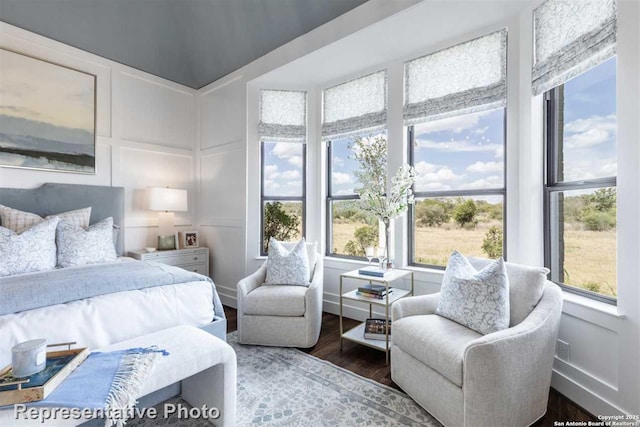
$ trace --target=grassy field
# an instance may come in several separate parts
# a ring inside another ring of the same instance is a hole
[[[565,283],[614,296],[616,291],[616,247],[615,230],[603,232],[582,230],[569,230],[565,230]],[[481,248],[484,236],[489,227],[501,224],[497,221],[478,223],[477,228],[469,230],[462,229],[453,224],[447,224],[440,227],[418,227],[416,235],[416,261],[421,263],[445,266],[451,250],[456,249],[468,256],[486,257]],[[360,223],[334,223],[333,245],[337,253],[343,253],[344,247],[349,240],[353,240],[353,234],[355,229],[366,224]]]

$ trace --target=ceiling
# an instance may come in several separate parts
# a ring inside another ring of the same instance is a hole
[[[69,45],[190,87],[198,89],[236,70],[271,51],[362,4],[368,0],[0,0],[0,20]]]

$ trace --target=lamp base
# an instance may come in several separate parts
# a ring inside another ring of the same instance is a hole
[[[157,249],[160,250],[175,250],[176,248],[176,242],[175,235],[160,235],[158,236],[158,240]]]

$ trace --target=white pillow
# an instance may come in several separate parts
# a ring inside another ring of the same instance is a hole
[[[308,257],[310,274],[309,275],[309,280],[310,282],[313,278],[314,271],[317,259],[317,242],[306,242],[307,255]],[[297,242],[280,242],[284,247],[287,251],[291,251]]]
[[[86,230],[80,226],[71,222],[61,221],[58,227],[56,238],[57,247],[58,267],[66,267],[102,263],[115,262],[117,259],[113,241],[113,218],[109,217],[91,226]]]
[[[3,227],[7,228],[17,233],[43,221],[45,219],[36,214],[15,209],[6,206],[0,205],[0,219]],[[63,220],[71,222],[85,228],[89,227],[91,211],[91,207],[81,209],[73,210],[54,215],[47,216],[48,219],[56,216]]]
[[[282,243],[270,237],[268,253],[267,266],[265,285],[286,285],[309,286],[309,278],[310,274],[309,261],[307,250],[304,238],[297,242],[289,252]]]
[[[454,251],[450,256],[445,273],[436,314],[454,321],[482,334],[487,334],[508,328],[510,319],[509,282],[504,261],[502,258],[492,262],[483,269],[478,272],[460,252]]]
[[[55,241],[56,229],[59,219],[55,217],[43,221],[23,231],[19,234],[5,227],[0,227],[0,276],[5,276],[23,273],[50,270],[56,267],[56,245]]]

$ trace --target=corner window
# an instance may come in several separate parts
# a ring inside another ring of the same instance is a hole
[[[615,304],[617,294],[616,257],[616,58],[611,58],[605,62],[545,93],[546,154],[545,215],[545,261],[551,272],[551,279],[562,285],[564,289]]]
[[[444,268],[452,251],[456,249],[469,256],[496,258],[504,255],[505,147],[505,108],[497,109],[426,122],[408,127],[409,154],[410,162],[416,169],[417,178],[414,187],[416,202],[410,210],[409,249],[410,263],[414,265]]]
[[[306,144],[298,142],[283,142],[261,141],[261,210],[262,228],[261,255],[267,255],[269,238],[273,237],[278,240],[287,241],[298,240],[304,236],[305,224],[306,153]]]
[[[364,258],[366,247],[379,247],[380,230],[378,220],[371,214],[359,208],[359,198],[355,190],[359,185],[354,173],[360,166],[353,156],[353,143],[356,138],[386,138],[386,133],[380,133],[376,135],[364,135],[353,138],[344,138],[327,141],[328,190],[327,195],[327,255],[342,257]]]

